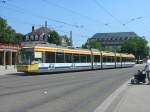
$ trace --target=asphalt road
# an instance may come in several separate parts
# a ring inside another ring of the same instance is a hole
[[[113,92],[118,88],[124,83],[132,77],[137,70],[143,68],[142,66],[138,66],[131,68],[115,69],[103,70],[89,71],[79,72],[65,73],[45,75],[41,75],[27,76],[24,74],[8,75],[4,76],[0,76],[0,112],[93,112],[96,108],[98,106]]]

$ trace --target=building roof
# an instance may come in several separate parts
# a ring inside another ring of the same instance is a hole
[[[137,37],[138,35],[134,32],[114,32],[112,33],[97,33],[92,36],[92,38],[113,38],[120,37],[118,38],[122,37],[120,38],[133,37]]]
[[[27,34],[28,35],[40,35],[44,33],[46,33],[52,30],[48,29],[50,28],[45,27],[41,27],[37,29],[36,29],[33,31]]]

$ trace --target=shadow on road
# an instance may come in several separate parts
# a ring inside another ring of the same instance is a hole
[[[107,68],[103,69],[95,69],[91,70],[93,69],[80,70],[76,70],[62,71],[56,71],[48,72],[40,73],[42,72],[38,73],[26,73],[28,72],[24,73],[14,73],[8,74],[6,75],[10,75],[23,76],[36,76],[40,75],[38,76],[43,75],[51,75],[58,74],[71,73],[79,72],[92,71],[100,70],[104,70],[107,71],[105,70],[118,69],[124,69],[122,68]],[[128,67],[127,66],[127,68],[128,68]]]
[[[80,72],[89,71],[93,71],[91,70],[75,70],[73,71],[58,71],[52,72],[38,73],[16,73],[6,74],[9,75],[22,76],[34,76],[47,75],[53,75],[58,74],[71,73]]]

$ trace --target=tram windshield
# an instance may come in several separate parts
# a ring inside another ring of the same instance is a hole
[[[21,49],[18,56],[19,58],[18,63],[21,64],[28,65],[26,64],[31,64],[34,58],[34,54],[33,49],[29,48],[25,48],[27,49]]]

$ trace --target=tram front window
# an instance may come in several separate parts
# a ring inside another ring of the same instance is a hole
[[[31,51],[21,50],[19,57],[20,57],[19,62],[19,64],[24,64],[25,65],[32,64],[32,62],[34,58],[34,53]]]

